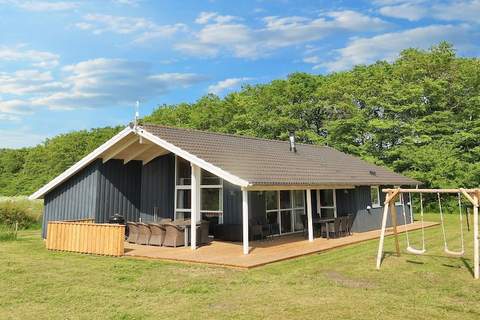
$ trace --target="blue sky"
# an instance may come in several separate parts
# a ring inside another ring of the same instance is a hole
[[[434,1],[412,0],[339,1],[263,0],[241,1],[157,1],[135,0],[73,1],[36,1],[0,0],[0,148],[31,146],[59,133],[101,126],[127,124],[133,117],[135,100],[141,101],[141,115],[149,114],[156,106],[166,103],[191,102],[210,92],[222,96],[246,83],[264,83],[296,71],[327,73],[348,69],[355,64],[369,64],[381,59],[393,60],[401,49],[409,47],[427,48],[443,40],[452,41],[461,56],[478,56],[480,51],[480,1]]]

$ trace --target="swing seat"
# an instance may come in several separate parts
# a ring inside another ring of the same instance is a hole
[[[409,246],[406,248],[407,252],[417,255],[422,255],[427,251],[424,249],[417,249],[410,246]]]
[[[444,251],[447,255],[455,257],[460,257],[464,256],[464,250],[460,251],[452,251],[447,248],[445,248]]]

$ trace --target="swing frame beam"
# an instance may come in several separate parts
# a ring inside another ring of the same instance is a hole
[[[473,226],[474,232],[473,236],[474,246],[474,279],[480,279],[479,242],[479,232],[478,217],[480,201],[480,188],[472,189],[456,188],[458,189],[422,189],[386,188],[381,191],[387,194],[384,204],[380,237],[376,263],[376,269],[379,270],[381,265],[384,251],[384,242],[387,225],[388,214],[390,213],[394,238],[395,244],[396,255],[400,257],[400,248],[397,227],[397,215],[395,203],[397,197],[402,193],[459,193],[465,197],[473,206]]]

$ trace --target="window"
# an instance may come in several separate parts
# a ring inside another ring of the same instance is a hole
[[[201,188],[201,211],[205,211],[216,212],[222,211],[222,200],[223,200],[221,188]]]
[[[305,199],[304,198],[304,191],[302,190],[296,190],[291,192],[293,192],[293,200],[294,204],[293,207],[296,208],[303,208]]]
[[[266,207],[267,211],[270,210],[274,210],[278,209],[278,192],[276,191],[267,191],[266,193],[265,191]]]
[[[201,170],[200,185],[200,213],[203,219],[210,219],[214,216],[218,223],[223,223],[223,183],[222,179],[203,169]],[[175,169],[175,219],[189,219],[191,212],[191,165],[188,161],[176,156]]]
[[[324,189],[322,190],[317,190],[317,204],[318,212],[321,218],[333,218],[337,216],[336,203],[336,189]]]
[[[379,186],[371,186],[370,189],[371,203],[372,207],[380,207],[380,197]]]
[[[326,190],[320,190],[320,201],[321,207],[334,207],[334,190],[330,189]]]
[[[190,162],[187,161],[182,158],[178,157],[176,157],[176,174],[177,176],[176,181],[176,185],[191,185],[191,166]]]
[[[221,180],[222,179],[217,176],[209,172],[202,169],[201,180],[201,185],[212,185],[217,186],[222,184]]]
[[[191,207],[191,190],[189,189],[181,189],[177,190],[177,208],[180,209],[190,209]]]
[[[287,209],[291,208],[292,201],[291,200],[291,191],[280,191],[280,209]]]
[[[277,224],[279,228],[278,232],[281,234],[304,230],[301,216],[305,214],[304,194],[303,190],[283,190],[279,191],[265,191],[266,213],[266,219],[268,224]]]

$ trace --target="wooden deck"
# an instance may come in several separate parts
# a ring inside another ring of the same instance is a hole
[[[214,241],[208,245],[202,246],[194,251],[189,247],[179,247],[175,248],[148,246],[125,243],[125,256],[131,257],[169,260],[192,263],[199,263],[246,269],[252,268],[275,262],[294,258],[333,249],[377,238],[380,236],[380,230],[376,230],[362,233],[356,233],[350,236],[334,239],[317,238],[312,242],[305,240],[301,234],[288,235],[264,241],[250,241],[250,255],[243,255],[241,242],[232,242]],[[409,225],[408,230],[413,230],[420,229],[421,225],[418,221],[413,224]],[[431,227],[439,224],[425,221],[425,227]],[[404,226],[402,225],[397,227],[399,232],[404,232]],[[391,236],[392,232],[389,227],[386,234]]]

